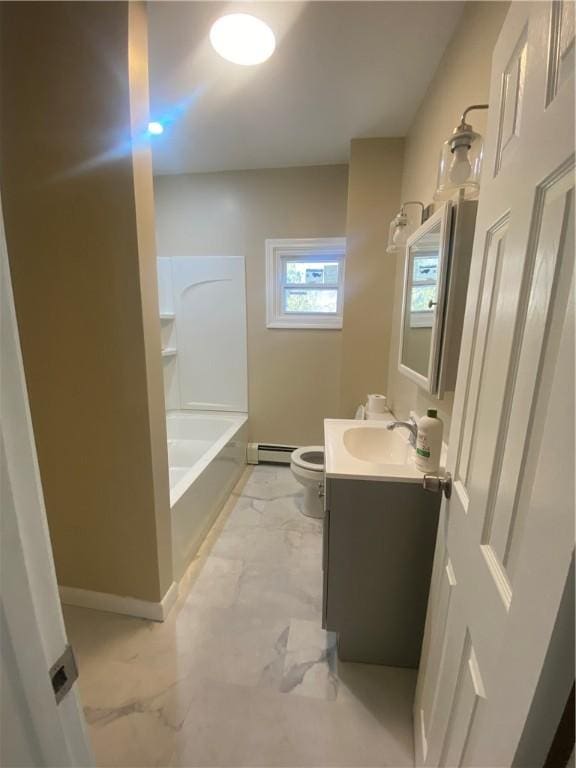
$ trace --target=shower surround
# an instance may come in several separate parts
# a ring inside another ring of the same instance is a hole
[[[240,475],[245,464],[247,433],[247,369],[245,275],[243,257],[175,257],[158,259],[159,298],[167,425],[174,577],[178,581],[186,570]]]

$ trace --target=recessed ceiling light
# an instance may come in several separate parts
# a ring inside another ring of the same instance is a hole
[[[148,133],[152,135],[158,135],[163,134],[164,128],[161,122],[155,121],[151,121],[148,125]]]
[[[275,37],[270,27],[260,19],[252,15],[241,13],[236,13],[223,16],[214,23],[210,32],[210,41],[217,53],[225,59],[234,63],[242,65],[254,65],[264,62],[271,56],[275,49]]]

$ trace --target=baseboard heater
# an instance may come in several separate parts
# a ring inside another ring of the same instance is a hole
[[[247,464],[269,463],[282,464],[290,464],[290,459],[291,453],[298,447],[276,444],[248,443],[247,450]]]

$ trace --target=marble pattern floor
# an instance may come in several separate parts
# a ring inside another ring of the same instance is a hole
[[[69,606],[64,607],[66,627],[79,662],[81,697],[98,766],[395,766],[413,766],[412,710],[415,671],[341,662],[337,659],[334,636],[321,630],[321,523],[300,514],[301,493],[288,468],[259,465],[245,473],[182,582],[178,602],[164,624]]]

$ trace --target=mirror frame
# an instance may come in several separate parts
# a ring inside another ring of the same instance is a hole
[[[438,380],[440,368],[440,357],[448,278],[451,236],[454,204],[450,200],[443,205],[406,240],[401,325],[398,364],[399,371],[431,395],[438,393]],[[411,279],[411,248],[424,236],[434,229],[440,223],[438,262],[437,303],[434,310],[429,360],[427,375],[423,375],[403,364],[402,357],[404,346],[404,335],[406,315],[408,303],[408,295]]]

